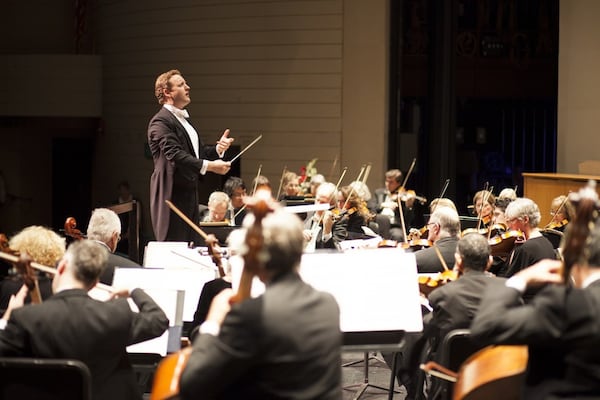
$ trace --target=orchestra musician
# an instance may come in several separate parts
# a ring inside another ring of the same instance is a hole
[[[498,272],[498,276],[506,277],[510,277],[519,271],[543,259],[556,259],[557,256],[551,242],[542,235],[538,226],[540,219],[540,212],[538,206],[533,200],[526,198],[517,198],[508,205],[505,212],[506,220],[510,230],[518,230],[522,232],[526,242],[515,247],[507,259],[505,264]]]
[[[66,250],[66,240],[53,231],[45,227],[39,226],[30,226],[25,228],[9,239],[9,248],[20,253],[27,253],[32,259],[32,261],[43,265],[54,266],[63,256]],[[5,310],[8,306],[11,296],[18,293],[23,284],[23,279],[17,275],[12,275],[0,281],[0,309]],[[45,273],[40,272],[36,272],[42,300],[46,299],[52,296],[51,280]],[[29,294],[24,302],[29,303],[31,300]]]
[[[211,172],[223,175],[229,171],[231,163],[221,159],[233,141],[227,128],[215,145],[204,145],[197,132],[188,121],[188,112],[184,109],[190,102],[190,87],[178,70],[171,70],[158,76],[155,83],[155,96],[162,107],[152,118],[149,124],[147,136],[154,164],[150,187],[150,207],[152,224],[156,240],[161,241],[169,240],[201,243],[199,235],[187,224],[179,218],[171,217],[171,212],[164,200],[169,200],[193,221],[199,221],[198,190],[199,176]]]
[[[487,290],[479,310],[471,326],[471,336],[483,344],[525,344],[529,346],[529,357],[524,392],[525,399],[597,399],[600,395],[600,292],[600,229],[596,224],[588,240],[584,242],[583,257],[565,274],[575,287],[565,284],[560,273],[562,262],[555,260],[543,260],[514,274],[505,284]],[[545,285],[529,304],[522,305],[521,296],[526,289],[537,288],[541,284]]]
[[[344,220],[347,232],[347,239],[359,239],[368,237],[365,233],[363,229],[374,217],[368,209],[366,203],[351,186],[345,186],[339,189],[337,200],[338,209],[336,209],[338,217]]]
[[[104,208],[98,208],[93,211],[87,228],[87,238],[97,242],[107,250],[108,257],[106,266],[100,276],[100,282],[108,285],[112,285],[114,276],[114,271],[115,267],[130,268],[141,268],[142,266],[127,258],[115,253],[118,244],[120,239],[121,226],[121,222],[118,215],[114,211]]]
[[[231,305],[232,291],[226,288],[213,300],[205,322],[200,326],[199,334],[194,341],[192,352],[180,380],[180,398],[185,399],[300,399],[341,399],[341,351],[342,337],[339,324],[339,307],[331,294],[317,291],[302,281],[297,271],[303,251],[303,238],[301,221],[295,216],[279,209],[263,218],[262,236],[265,242],[261,253],[267,256],[264,264],[258,267],[258,277],[267,285],[263,295]]]
[[[301,189],[299,181],[299,178],[297,174],[291,171],[287,171],[283,174],[282,181],[282,192],[279,200],[283,200],[287,198],[294,198],[300,196],[302,196]]]
[[[430,216],[429,221],[426,225],[428,229],[428,240],[432,242],[433,246],[416,251],[415,254],[418,273],[433,273],[445,271],[445,269],[440,258],[439,253],[446,264],[447,268],[451,270],[454,266],[455,260],[454,256],[459,238],[460,230],[460,221],[459,216],[456,210],[450,207],[438,206]]]
[[[229,223],[233,209],[231,205],[231,201],[228,195],[224,192],[219,191],[215,191],[210,194],[208,201],[208,207],[200,216],[200,222],[224,222]]]
[[[308,212],[304,224],[305,228],[303,232],[305,240],[309,242],[314,242],[316,250],[325,248],[332,249],[337,249],[340,242],[346,239],[348,235],[346,225],[346,221],[339,219],[335,220],[333,212],[328,210],[322,211]],[[315,204],[329,204],[333,210],[337,202],[336,186],[330,182],[325,182],[319,186],[315,200]]]
[[[241,178],[237,177],[229,177],[225,183],[223,188],[223,192],[227,194],[231,200],[231,206],[233,207],[234,221],[234,225],[241,226],[243,220],[246,214],[243,200],[247,193],[247,189],[245,184]]]
[[[107,259],[107,251],[99,244],[90,240],[80,240],[72,243],[59,263],[52,284],[54,295],[41,304],[19,307],[27,291],[25,285],[13,299],[1,321],[4,326],[0,334],[0,355],[15,357],[64,358],[80,360],[87,365],[91,373],[93,398],[97,400],[121,400],[142,399],[126,350],[126,346],[159,336],[167,329],[169,322],[161,308],[141,289],[117,291],[115,295],[121,297],[130,297],[140,311],[133,312],[126,298],[100,302],[89,297],[88,290],[95,286]]]
[[[553,199],[551,203],[551,207],[550,212],[552,219],[546,228],[557,230],[563,233],[569,221],[573,218],[575,212],[574,207],[565,195],[561,195]]]
[[[269,180],[266,176],[262,175],[259,175],[254,178],[252,182],[252,186],[255,190],[257,192],[260,190],[267,190],[272,193],[272,188],[271,184]]]
[[[480,302],[489,285],[504,283],[505,279],[496,277],[485,272],[491,262],[491,250],[485,236],[477,234],[467,234],[459,240],[456,248],[454,269],[459,272],[459,279],[448,283],[432,291],[427,298],[433,311],[424,316],[424,328],[422,333],[414,334],[408,334],[406,338],[407,343],[400,358],[403,362],[396,371],[396,375],[400,383],[404,385],[408,392],[406,399],[415,399],[415,393],[422,388],[415,388],[418,378],[418,363],[434,359],[438,348],[447,333],[454,329],[468,329],[479,307]],[[427,392],[435,393],[437,388],[433,387]],[[436,398],[433,394],[430,398]]]
[[[390,169],[385,174],[385,188],[375,189],[375,196],[377,200],[377,215],[376,220],[379,225],[381,234],[384,239],[390,239],[400,241],[404,239],[404,232],[401,223],[400,213],[398,203],[398,196],[402,202],[402,208],[405,227],[408,231],[411,228],[418,228],[423,225],[422,216],[417,209],[416,196],[403,196],[402,177],[402,172],[397,169]]]
[[[495,197],[490,191],[486,190],[481,190],[476,193],[473,198],[473,211],[480,221],[478,228],[487,228],[491,223],[494,208],[495,204]]]

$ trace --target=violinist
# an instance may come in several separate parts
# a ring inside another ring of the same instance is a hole
[[[100,282],[108,285],[112,285],[114,276],[114,271],[115,267],[128,268],[142,268],[142,266],[127,258],[115,253],[117,247],[120,239],[121,225],[120,219],[114,211],[104,208],[98,208],[93,211],[87,228],[87,238],[98,243],[107,250],[108,257],[106,266],[102,272],[100,278]]]
[[[572,204],[565,195],[562,195],[557,197],[552,200],[551,205],[550,213],[552,217],[551,221],[546,228],[556,230],[564,233],[565,229],[567,225],[574,215],[575,211]]]
[[[454,329],[468,329],[477,312],[481,300],[489,285],[503,284],[505,279],[497,278],[485,272],[491,261],[491,250],[484,235],[469,234],[459,240],[456,248],[454,269],[459,272],[459,277],[456,281],[450,282],[431,292],[428,297],[429,303],[433,311],[424,316],[424,328],[422,334],[418,334],[417,338],[407,337],[407,342],[413,342],[412,346],[406,347],[407,373],[398,370],[397,376],[404,377],[404,386],[413,388],[417,382],[418,366],[419,362],[425,362],[433,359],[441,342],[448,332]],[[435,393],[436,387],[430,389],[429,393]],[[405,376],[412,376],[413,380],[407,380]],[[422,350],[423,346],[427,349],[424,354]],[[414,398],[409,393],[408,398]],[[429,398],[437,398],[433,396]]]
[[[376,220],[379,225],[381,234],[384,239],[390,239],[400,241],[404,239],[404,233],[402,228],[398,201],[402,202],[403,217],[406,229],[414,228],[418,228],[423,225],[422,216],[416,200],[416,195],[405,196],[406,190],[402,186],[402,172],[397,169],[390,169],[385,174],[385,188],[380,188],[375,191],[378,206]]]
[[[55,266],[58,261],[63,257],[66,247],[65,239],[46,227],[38,226],[30,226],[22,230],[12,237],[9,242],[9,248],[20,253],[26,253],[31,257],[33,262],[49,266]],[[0,282],[0,309],[6,309],[11,296],[17,294],[23,283],[23,279],[17,275],[13,275],[8,277]],[[49,298],[52,294],[51,279],[42,272],[37,272],[36,271],[42,299]],[[29,303],[31,299],[28,295],[25,302]]]
[[[216,191],[211,193],[208,200],[208,208],[201,213],[201,218],[200,222],[207,222],[211,223],[220,222],[228,224],[230,223],[232,215],[232,209],[230,197],[225,193],[220,191]]]
[[[223,190],[229,197],[231,201],[231,205],[233,209],[234,221],[234,225],[241,226],[243,220],[246,214],[243,200],[247,194],[247,190],[246,186],[244,182],[241,178],[237,177],[231,177],[227,179],[224,185]]]
[[[345,225],[348,233],[347,239],[359,239],[367,237],[364,232],[363,229],[374,216],[369,211],[364,200],[349,186],[345,186],[340,189],[338,193],[337,204],[338,202],[337,216],[345,221]]]
[[[504,284],[487,290],[479,310],[471,326],[471,336],[483,344],[524,344],[529,346],[528,364],[523,393],[525,399],[598,399],[600,392],[600,337],[597,333],[600,329],[600,230],[595,217],[590,235],[580,229],[575,242],[583,245],[573,256],[577,260],[571,267],[556,260],[543,260],[526,269],[519,271]],[[522,305],[521,296],[526,289],[534,288],[545,285],[530,304]],[[589,221],[582,221],[584,228]],[[567,236],[566,252],[569,241]],[[573,282],[573,287],[568,282]]]
[[[200,326],[199,333],[193,343],[193,349],[180,380],[180,398],[185,400],[199,398],[218,399],[341,399],[341,350],[342,338],[339,322],[339,308],[334,298],[329,294],[320,292],[303,282],[297,271],[303,251],[304,244],[301,224],[298,218],[281,210],[277,210],[263,218],[262,235],[264,243],[261,253],[266,256],[263,264],[258,266],[258,278],[265,283],[266,289],[263,295],[231,305],[232,291],[226,288],[213,300],[205,322]]]
[[[473,198],[473,211],[480,221],[478,228],[487,228],[491,223],[495,201],[495,196],[490,192],[486,190],[481,190],[476,193]]]
[[[432,273],[441,272],[445,270],[438,254],[438,249],[448,269],[452,269],[455,261],[454,255],[459,238],[460,230],[460,220],[457,211],[449,207],[443,207],[441,206],[436,208],[430,216],[429,221],[426,225],[428,229],[428,239],[437,250],[432,247],[424,248],[415,252],[418,273]]]
[[[160,336],[167,329],[169,322],[161,308],[142,289],[122,290],[114,294],[124,298],[102,302],[92,299],[87,292],[95,286],[107,259],[107,252],[98,243],[88,240],[80,240],[71,244],[57,266],[52,285],[54,295],[40,304],[8,309],[2,320],[5,327],[0,333],[0,356],[8,357],[62,358],[79,360],[88,366],[91,373],[93,399],[99,400],[133,400],[142,399],[125,346]],[[11,303],[11,307],[18,306],[26,292],[26,288],[21,290]],[[130,297],[140,312],[133,312],[126,297]]]
[[[335,219],[332,211],[326,210],[324,211],[309,212],[304,222],[304,234],[305,240],[309,243],[314,243],[316,249],[337,249],[341,241],[346,239],[348,235],[346,226],[347,222],[341,219]],[[333,210],[337,202],[337,196],[335,184],[327,181],[319,186],[315,200],[315,204],[329,204]]]
[[[310,182],[309,189],[309,193],[306,193],[306,196],[309,197],[314,198],[316,195],[317,190],[320,185],[326,181],[324,176],[321,174],[316,174],[311,177]]]
[[[303,196],[299,182],[299,178],[297,174],[291,171],[286,171],[283,175],[281,184],[282,192],[279,200],[294,199],[300,196],[304,197]]]
[[[498,276],[510,277],[519,271],[530,266],[543,259],[549,258],[556,259],[557,255],[550,241],[542,235],[538,226],[540,219],[540,212],[538,206],[533,200],[526,198],[518,198],[507,206],[505,214],[508,226],[510,230],[519,230],[523,233],[525,240],[523,244],[516,246],[507,259],[505,264],[498,273]]]

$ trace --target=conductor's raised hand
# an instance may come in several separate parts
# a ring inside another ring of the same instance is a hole
[[[218,160],[211,161],[207,161],[208,163],[207,167],[207,171],[223,175],[230,171],[231,166],[231,162],[218,159]]]
[[[217,151],[220,155],[224,153],[230,146],[234,139],[229,137],[230,131],[229,129],[226,129],[223,134],[221,138],[217,141],[216,148]]]

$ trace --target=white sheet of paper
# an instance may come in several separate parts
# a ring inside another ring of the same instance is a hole
[[[115,268],[113,284],[114,288],[134,288],[138,287],[148,291],[156,289],[185,290],[183,313],[183,321],[192,321],[196,310],[201,291],[205,283],[215,278],[214,271],[204,268],[173,269],[131,268]]]
[[[331,293],[336,299],[340,307],[340,325],[343,332],[359,332],[404,330],[408,332],[420,332],[423,328],[415,255],[398,248],[382,248],[380,249],[362,249],[350,250],[343,253],[305,253],[302,258],[300,273],[303,280],[317,289]],[[233,256],[230,260],[232,267],[233,289],[237,290],[243,266],[243,259],[232,262]],[[252,288],[252,296],[256,297],[264,292],[265,286],[255,277]]]
[[[182,316],[177,313],[179,306],[179,311],[181,311],[181,307],[177,304],[180,291],[176,290],[160,289],[145,289],[145,292],[162,308],[170,322],[170,326],[173,326]],[[168,329],[159,337],[132,345],[127,347],[127,351],[130,353],[155,353],[165,356],[167,352],[168,338]],[[133,310],[137,312],[137,308],[134,303],[130,299],[130,305]]]

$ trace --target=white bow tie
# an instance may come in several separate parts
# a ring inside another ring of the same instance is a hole
[[[173,109],[173,113],[178,117],[187,119],[188,117],[189,119],[189,114],[187,110],[182,110],[174,108]]]

